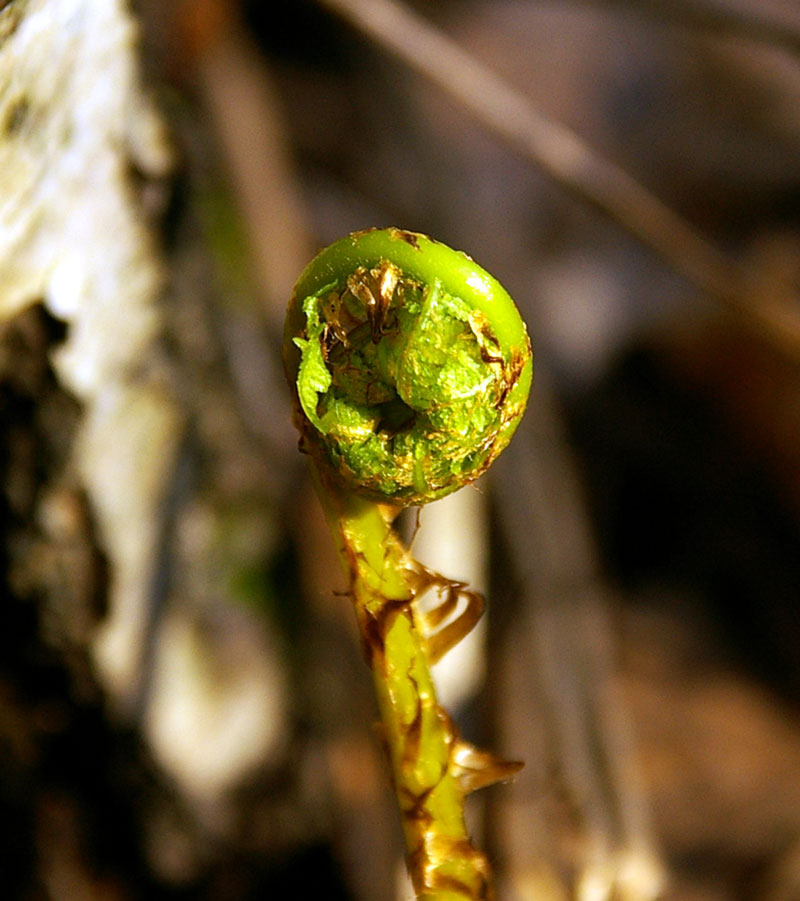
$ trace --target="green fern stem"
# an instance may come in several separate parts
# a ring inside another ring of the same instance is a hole
[[[482,610],[482,599],[463,585],[433,573],[413,560],[392,526],[400,507],[439,498],[478,477],[509,441],[525,407],[532,369],[528,336],[511,299],[495,280],[466,256],[416,233],[387,229],[356,233],[323,250],[301,275],[288,310],[283,360],[295,399],[295,416],[303,448],[315,464],[317,488],[348,579],[366,658],[371,669],[405,837],[408,867],[418,898],[428,901],[461,901],[492,898],[488,861],[470,842],[464,818],[464,797],[473,789],[510,777],[520,765],[502,762],[462,741],[439,703],[429,666],[473,627]],[[431,588],[439,593],[440,606],[423,615],[415,600]]]
[[[351,494],[346,496],[335,490],[322,493],[332,533],[337,537],[341,558],[345,564],[366,658],[371,670],[381,721],[382,736],[387,749],[405,838],[409,871],[418,897],[427,901],[461,901],[491,897],[487,858],[471,846],[464,818],[464,799],[470,785],[463,780],[456,753],[462,745],[448,717],[438,704],[423,629],[414,603],[418,579],[415,567],[390,522],[395,511]]]

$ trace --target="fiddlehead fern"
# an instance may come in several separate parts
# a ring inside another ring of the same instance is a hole
[[[295,385],[302,414],[300,428],[310,448],[320,447],[344,484],[364,495],[399,505],[420,504],[445,495],[478,477],[507,444],[523,412],[531,380],[530,347],[524,325],[510,297],[495,279],[464,255],[424,236],[395,229],[358,232],[322,250],[300,276],[287,318],[289,372],[300,371]]]
[[[429,665],[469,631],[481,614],[483,600],[464,586],[429,571],[412,559],[391,526],[397,507],[439,499],[480,476],[508,443],[524,411],[532,376],[532,357],[527,332],[512,300],[498,282],[468,257],[422,235],[396,229],[357,232],[324,249],[301,273],[288,308],[283,359],[295,400],[295,419],[301,435],[301,448],[313,457],[320,496],[348,576],[367,658],[371,667],[405,833],[409,869],[419,898],[445,900],[491,898],[488,862],[469,842],[463,815],[463,797],[475,788],[509,777],[519,765],[503,763],[463,742],[437,702]],[[431,587],[440,594],[440,607],[423,615],[414,601]]]

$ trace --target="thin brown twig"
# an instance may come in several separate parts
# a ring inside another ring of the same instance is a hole
[[[579,136],[559,122],[547,117],[523,94],[423,18],[404,7],[398,0],[320,0],[321,4],[339,14],[451,96],[484,125],[533,162],[564,188],[605,213],[692,283],[742,317],[747,324],[793,358],[800,357],[800,314],[787,296],[786,302],[767,302],[760,295],[757,279],[743,266],[725,254],[683,218],[615,164],[599,155]]]

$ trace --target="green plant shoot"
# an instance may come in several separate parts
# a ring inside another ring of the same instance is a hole
[[[325,248],[302,272],[288,307],[284,342],[284,364],[295,401],[295,419],[302,446],[314,463],[317,488],[349,582],[368,663],[371,669],[405,835],[408,867],[418,898],[428,901],[460,901],[493,897],[488,862],[471,844],[464,820],[464,797],[473,789],[511,777],[520,764],[502,762],[462,741],[438,702],[429,666],[473,627],[482,613],[483,600],[464,585],[431,572],[413,560],[391,525],[400,507],[439,499],[479,477],[508,443],[524,411],[532,378],[532,355],[526,329],[510,296],[493,277],[465,255],[420,234],[394,228],[357,232]],[[432,588],[441,600],[435,610],[422,613],[415,600]]]

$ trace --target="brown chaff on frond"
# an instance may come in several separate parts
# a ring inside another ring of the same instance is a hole
[[[416,601],[430,589],[436,590],[441,602],[430,610],[417,610],[425,637],[427,654],[431,663],[436,663],[474,628],[482,616],[485,602],[481,594],[472,590],[462,581],[450,579],[413,560],[410,565],[410,576]],[[456,612],[461,601],[465,601],[465,607],[455,618],[447,622]]]

